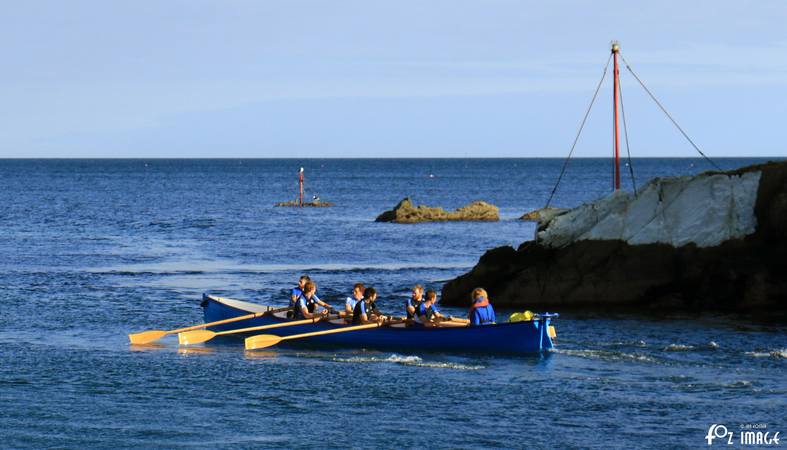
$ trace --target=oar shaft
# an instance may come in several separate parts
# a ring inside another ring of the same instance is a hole
[[[168,334],[172,334],[177,333],[213,326],[254,318],[259,317],[265,314],[265,312],[259,312],[237,317],[213,322],[200,324],[169,331],[168,330]]]
[[[346,332],[353,331],[361,330],[370,328],[374,328],[382,326],[382,324],[374,323],[349,327],[344,327],[331,330],[327,330],[314,332],[304,333],[295,335],[287,336],[282,337],[281,340],[285,340],[303,338],[311,337],[315,336]]]
[[[169,331],[166,333],[171,334],[194,330],[239,321],[256,318],[268,314],[285,311],[291,309],[288,307],[283,307],[285,308],[269,309],[263,312],[252,313],[247,315],[206,323],[196,325]]]
[[[291,321],[274,324],[257,326],[238,329],[228,330],[216,333],[216,336],[239,333],[245,332],[262,330],[283,327],[307,324],[311,323],[315,323],[321,320],[325,319],[325,317],[317,317],[310,319],[305,319],[297,321]]]

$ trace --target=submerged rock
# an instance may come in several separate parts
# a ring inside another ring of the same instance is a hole
[[[519,248],[501,247],[487,251],[471,271],[447,283],[443,288],[442,303],[467,306],[470,291],[477,286],[486,287],[496,305],[522,308],[566,308],[570,307],[644,309],[673,308],[716,311],[749,311],[786,317],[787,310],[787,161],[752,166],[729,172],[710,172],[694,176],[656,179],[647,184],[638,197],[624,192],[617,192],[595,202],[581,206],[539,222],[535,240],[523,243]]]
[[[273,206],[280,207],[328,207],[335,206],[335,204],[331,202],[324,202],[320,201],[306,202],[300,203],[296,200],[292,201],[284,202],[278,202]]]
[[[376,218],[376,222],[414,223],[444,221],[499,221],[499,208],[483,201],[476,201],[450,212],[445,211],[442,207],[432,207],[421,205],[415,206],[408,196],[395,206],[392,210],[383,212]]]

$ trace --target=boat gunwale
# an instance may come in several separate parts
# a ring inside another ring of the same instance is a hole
[[[234,299],[216,296],[211,294],[202,294],[205,300],[211,300],[230,308],[235,309],[244,313],[257,312],[266,312],[283,306],[276,306],[262,305]],[[514,326],[520,326],[534,322],[540,322],[542,318],[551,319],[559,318],[559,314],[555,313],[544,313],[535,317],[530,321],[507,322],[496,323],[482,326],[492,328]],[[388,329],[400,331],[411,331],[416,330],[422,332],[428,332],[454,330],[466,330],[471,326],[467,326],[429,327],[397,327],[387,326]],[[329,326],[338,328],[350,326],[352,324],[336,324],[329,321],[316,321],[315,324],[319,324],[323,326]],[[288,321],[288,319],[277,316],[274,314],[270,314],[265,317],[273,318],[282,322]],[[249,305],[254,309],[245,309],[238,305]]]

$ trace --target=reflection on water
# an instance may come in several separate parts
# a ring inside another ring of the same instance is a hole
[[[177,352],[178,354],[185,355],[200,354],[204,354],[215,353],[215,348],[208,346],[179,346]]]
[[[252,360],[263,360],[276,359],[281,355],[276,351],[256,350],[247,350],[242,352],[245,359]]]
[[[148,343],[146,344],[130,344],[128,347],[130,351],[137,351],[139,352],[161,350],[169,348],[173,348],[172,346],[168,346],[164,344],[160,343]]]

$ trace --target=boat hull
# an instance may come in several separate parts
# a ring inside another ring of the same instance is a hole
[[[441,352],[503,354],[534,354],[553,348],[554,343],[547,330],[555,314],[541,316],[531,321],[507,323],[484,326],[442,327],[385,327],[342,333],[338,333],[282,342],[282,345],[332,346],[419,352]],[[206,323],[242,316],[254,312],[266,311],[269,307],[205,294],[203,298],[204,318]],[[322,321],[316,323],[227,335],[242,338],[258,334],[272,334],[283,336],[340,328],[346,325]],[[280,323],[288,321],[280,315],[266,314],[265,316],[208,328],[213,331],[220,331]]]

